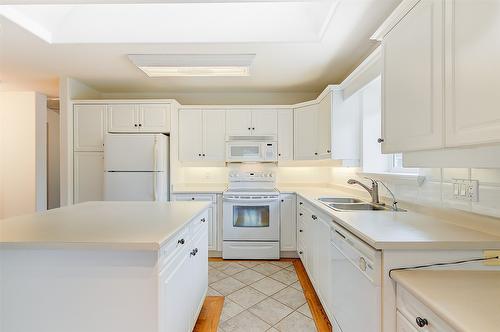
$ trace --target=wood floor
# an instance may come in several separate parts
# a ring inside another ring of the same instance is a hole
[[[317,329],[320,332],[332,331],[332,326],[309,279],[300,259],[286,258],[281,259],[281,261],[291,261],[293,264],[299,280],[303,289],[305,297],[307,301]],[[217,330],[224,301],[224,297],[220,296],[207,296],[195,327],[193,331],[200,332],[217,332]],[[222,261],[222,258],[209,258],[209,261]]]

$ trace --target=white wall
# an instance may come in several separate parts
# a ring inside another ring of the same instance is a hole
[[[47,202],[46,195],[47,190],[46,183],[47,168],[46,163],[46,123],[47,119],[46,96],[33,92],[0,92],[0,134],[1,138],[0,145],[1,164],[0,169],[0,218],[3,218],[45,210]]]

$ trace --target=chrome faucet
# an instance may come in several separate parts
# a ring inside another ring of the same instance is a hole
[[[372,187],[370,188],[364,184],[357,180],[353,179],[349,179],[346,183],[353,185],[353,184],[357,184],[364,188],[371,196],[373,205],[374,204],[380,204],[379,197],[378,184],[376,180],[369,178],[365,178],[371,181]]]

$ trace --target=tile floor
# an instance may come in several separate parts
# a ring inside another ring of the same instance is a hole
[[[317,331],[292,262],[278,261],[209,261],[209,284],[208,295],[225,296],[223,308],[219,326],[219,331],[227,332],[242,331],[258,332],[263,331],[300,332]]]

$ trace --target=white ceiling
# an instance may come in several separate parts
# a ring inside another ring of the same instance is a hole
[[[0,5],[0,72],[3,88],[20,87],[35,89],[53,96],[57,95],[58,76],[69,76],[79,79],[102,92],[149,92],[319,92],[328,84],[340,82],[376,45],[369,37],[398,4],[401,0],[264,0],[257,1],[225,0],[196,0],[136,1],[128,0],[126,4],[109,4],[115,0],[103,1],[95,0],[93,5],[61,0],[51,1],[59,4],[41,5],[42,0],[24,0],[37,5]],[[249,77],[189,77],[149,78],[128,60],[127,54],[256,54]]]

